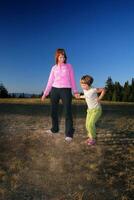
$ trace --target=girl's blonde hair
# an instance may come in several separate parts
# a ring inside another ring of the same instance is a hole
[[[64,63],[68,62],[67,61],[67,57],[64,49],[57,48],[59,49],[56,50],[55,57],[55,61],[57,65],[58,63],[58,59],[59,55],[63,55],[65,58]]]
[[[93,82],[94,81],[93,77],[92,77],[88,75],[85,75],[81,77],[80,82],[82,84],[87,84],[89,87]]]

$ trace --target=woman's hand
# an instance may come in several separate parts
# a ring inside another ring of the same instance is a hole
[[[46,97],[43,95],[41,98],[42,103],[44,101]]]
[[[74,95],[76,99],[80,99],[80,94],[79,93],[75,93]]]

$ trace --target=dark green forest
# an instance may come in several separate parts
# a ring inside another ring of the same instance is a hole
[[[118,82],[117,81],[113,82],[111,77],[108,77],[107,81],[106,82],[105,89],[106,87],[106,93],[104,97],[104,100],[112,101],[127,102],[134,102],[134,79],[133,77],[130,84],[128,81],[125,82],[123,86]]]

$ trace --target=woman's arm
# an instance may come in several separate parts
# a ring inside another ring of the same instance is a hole
[[[72,89],[74,94],[78,94],[78,93],[75,80],[74,73],[72,66],[69,64],[68,65],[70,73],[70,77]]]
[[[47,85],[44,91],[43,96],[44,98],[48,95],[51,90],[54,79],[54,70],[52,67],[48,80]]]

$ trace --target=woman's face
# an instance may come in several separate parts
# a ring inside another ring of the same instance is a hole
[[[60,54],[58,58],[58,63],[60,64],[64,63],[65,59],[64,55]]]

